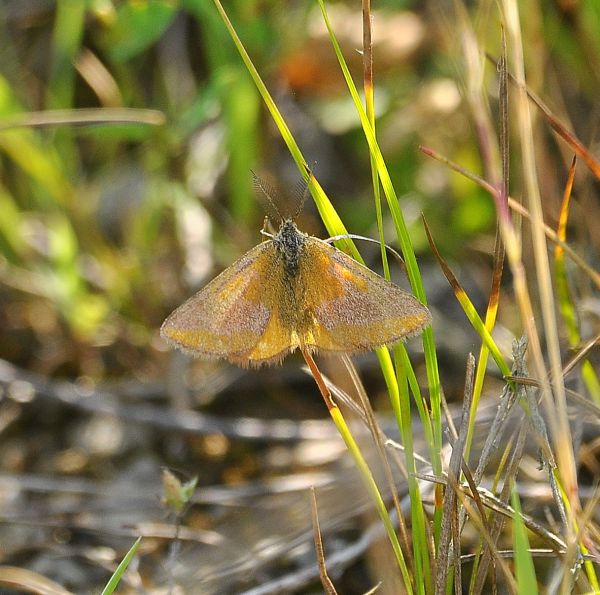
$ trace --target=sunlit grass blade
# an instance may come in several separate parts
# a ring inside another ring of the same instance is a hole
[[[374,87],[373,74],[372,33],[372,20],[370,0],[363,0],[363,86],[365,97],[365,111],[375,135]],[[380,243],[382,264],[385,278],[391,279],[390,272],[385,245],[385,238],[383,226],[383,218],[381,200],[380,183],[376,165],[373,153],[370,152],[370,161],[376,218]]]
[[[417,586],[423,584],[427,591],[431,586],[424,514],[419,487],[413,476],[416,470],[413,441],[413,430],[408,386],[411,387],[429,446],[434,444],[432,423],[429,408],[426,407],[404,345],[394,347],[395,371],[391,370],[388,350],[381,350],[379,359],[387,381],[391,404],[400,430],[405,453],[406,462],[409,473],[409,492],[411,496],[411,512],[413,520],[413,568]],[[372,25],[370,0],[363,0],[363,85],[365,96],[365,111],[375,136],[374,90],[372,52]],[[385,244],[379,175],[377,169],[375,154],[369,151],[374,199],[384,275],[387,279],[391,279]],[[402,379],[398,384],[397,377]]]
[[[363,0],[363,83],[365,95],[365,110],[374,132],[375,130],[374,94],[372,52],[372,43],[371,39],[372,27],[370,0]],[[381,201],[380,182],[373,153],[370,151],[370,160],[374,200],[384,276],[390,281],[391,277],[385,244],[385,238],[383,226],[383,217]],[[378,349],[377,354],[393,408],[400,428],[402,425],[400,407],[400,392],[392,360],[388,349]],[[434,443],[430,438],[429,443]]]
[[[318,0],[326,27],[339,64],[360,120],[364,135],[367,141],[372,159],[375,164],[386,198],[405,260],[408,276],[414,293],[423,303],[427,303],[424,287],[408,231],[391,178],[368,117],[363,105],[328,17],[323,0]],[[441,473],[441,462],[439,458],[442,442],[441,419],[441,401],[439,373],[433,331],[429,326],[423,333],[423,341],[431,405],[431,414],[433,421],[433,442],[430,446],[433,470],[437,474]],[[439,533],[441,509],[436,506],[435,515],[435,535]]]
[[[102,595],[112,595],[112,594],[118,586],[121,579],[137,552],[141,543],[142,537],[140,536],[134,543],[118,566],[117,568],[102,591]]]
[[[415,295],[426,305],[426,297],[420,274],[408,232],[395,190],[374,133],[356,87],[351,76],[340,47],[330,23],[323,0],[318,1],[331,41],[356,109],[371,153],[375,162],[389,207],[406,263],[407,273]]]
[[[510,172],[508,104],[508,87],[506,71],[506,41],[503,28],[501,34],[502,58],[499,71],[499,130],[499,143],[502,178],[495,184],[499,187],[492,195],[498,209],[498,219],[504,213],[508,215],[508,198],[510,182]],[[496,225],[493,258],[493,265],[491,285],[485,316],[485,328],[490,335],[494,329],[500,301],[500,290],[505,254],[505,250],[499,221]],[[486,342],[482,340],[476,370],[464,452],[464,457],[468,462],[474,433],[479,402],[482,392],[490,351]],[[477,90],[473,95],[472,103],[476,106],[475,112],[480,114],[478,119],[481,130],[480,143],[482,154],[488,156],[484,165],[488,174],[494,179],[500,176],[493,173],[496,168],[495,160],[491,156],[491,150],[483,150],[487,140],[488,145],[492,144],[495,137],[492,129],[487,104],[483,103],[479,84],[475,85]],[[479,72],[481,57],[468,62],[473,62],[479,66],[475,70]],[[464,27],[470,31],[470,27]]]
[[[426,221],[424,220],[425,229],[432,250],[452,288],[457,299],[471,324],[488,348],[492,356],[503,376],[510,376],[510,368],[504,359],[491,335],[476,310],[472,302],[445,260],[439,252]]]
[[[377,419],[365,387],[362,382],[358,371],[349,356],[343,355],[341,359],[351,380],[354,392],[357,397],[356,402],[362,411],[360,415],[370,432],[385,476],[387,487],[392,498],[398,521],[399,534],[403,548],[408,560],[406,565],[411,566],[413,562],[408,531],[401,505],[397,482],[392,469],[386,446],[387,437],[381,428]]]
[[[578,322],[573,302],[569,288],[565,264],[565,252],[562,244],[556,244],[554,251],[554,261],[558,303],[567,332],[567,337],[571,348],[578,348],[581,341]],[[570,168],[563,196],[557,229],[557,237],[566,244],[566,235],[569,209],[576,164],[576,157],[574,157]],[[593,366],[589,360],[585,359],[581,364],[582,377],[592,398],[596,403],[600,403],[600,382]]]
[[[320,215],[330,235],[334,236],[346,234],[347,230],[341,220],[323,189],[310,171],[309,166],[284,118],[259,74],[227,15],[220,0],[213,0],[216,7],[241,57],[259,92],[294,160],[300,172],[308,184]],[[362,262],[362,259],[353,243],[347,239],[342,241],[345,248],[350,251],[353,257]]]
[[[513,285],[522,322],[530,340],[529,349],[531,355],[532,371],[540,383],[540,400],[549,429],[556,465],[552,470],[556,485],[560,487],[562,501],[566,512],[566,533],[569,546],[574,545],[577,538],[575,513],[580,507],[577,470],[564,383],[558,330],[557,326],[555,296],[552,290],[549,258],[544,229],[544,218],[536,164],[533,125],[529,101],[527,94],[522,27],[519,5],[515,0],[503,0],[502,4],[506,20],[506,27],[511,53],[511,65],[517,85],[515,101],[518,138],[520,144],[523,175],[523,189],[531,216],[531,234],[535,283],[541,316],[541,327],[536,321],[521,254],[512,250],[512,238],[516,235],[503,227],[508,259],[513,276]],[[543,329],[544,346],[538,328]]]
[[[422,393],[414,370],[409,359],[406,348],[402,345],[398,345],[393,348],[393,353],[397,374],[402,377],[406,376],[407,382],[419,415],[420,420],[422,424],[422,428],[427,444],[433,444],[433,430],[431,414]],[[410,401],[408,402],[409,408],[407,413],[410,413]],[[397,414],[396,409],[393,411]]]
[[[363,132],[368,143],[371,161],[375,166],[385,194],[405,260],[409,279],[415,295],[426,304],[425,292],[412,245],[396,193],[368,116],[365,110],[328,17],[324,2],[319,0],[319,4],[330,39],[362,126]],[[430,394],[433,438],[429,445],[433,469],[436,474],[441,473],[441,463],[439,456],[441,449],[441,401],[439,376],[433,332],[430,326],[423,332],[423,341]],[[416,582],[416,589],[425,589],[431,586],[431,578],[424,515],[417,483],[409,480],[409,489],[411,497],[411,509],[414,526],[414,551]],[[390,395],[406,450],[406,459],[410,477],[414,472],[414,460],[412,448],[412,425],[406,421],[410,414],[408,395],[401,393]],[[434,534],[437,541],[441,519],[441,490],[436,485],[436,492],[434,518]],[[406,374],[405,369],[410,363],[407,358],[396,358],[403,366],[396,365],[396,371]],[[404,348],[400,346],[394,350],[401,353]],[[402,387],[406,381],[399,378]]]
[[[411,580],[411,576],[408,570],[400,544],[386,507],[370,469],[361,452],[359,447],[352,436],[339,408],[335,407],[330,410],[330,414],[336,426],[355,462],[361,474],[382,521],[398,562],[401,573],[403,577],[406,590],[409,594],[413,593],[413,588]],[[418,585],[414,585],[419,593]]]
[[[515,0],[503,0],[502,4],[506,20],[507,41],[511,47],[511,67],[518,85],[515,99],[518,139],[520,144],[523,175],[523,189],[531,216],[531,233],[533,259],[535,270],[534,278],[538,296],[541,325],[538,330],[521,255],[513,253],[508,232],[505,239],[508,259],[513,275],[513,283],[522,322],[528,335],[533,375],[537,376],[541,386],[540,391],[541,403],[545,412],[561,482],[574,509],[579,506],[577,470],[567,406],[557,325],[555,297],[553,292],[547,244],[544,232],[544,215],[538,178],[534,141],[534,132],[530,106],[526,91],[526,79],[520,4]],[[570,539],[574,538],[573,530],[569,527]],[[540,333],[543,329],[543,347]],[[571,516],[569,525],[574,524]]]
[[[580,341],[580,337],[575,310],[569,290],[565,265],[564,249],[559,245],[555,245],[554,250],[555,269],[557,290],[559,305],[567,331],[567,336],[571,347],[577,346]],[[572,189],[575,174],[576,164],[576,157],[574,157],[571,164],[568,177],[563,196],[557,228],[557,235],[563,242],[566,241],[566,233]]]
[[[346,233],[345,228],[327,197],[310,170],[293,136],[245,49],[234,28],[227,16],[219,0],[213,0],[222,19],[261,95],[293,157],[298,167],[307,181],[320,214],[330,234],[339,235]],[[397,387],[389,354],[386,349],[379,349],[378,354],[379,360],[384,362],[384,375],[389,387],[397,392]],[[355,258],[360,259],[357,251],[349,241],[345,239],[344,244],[351,247],[352,254]],[[390,535],[397,557],[400,553],[394,543],[394,538]],[[390,523],[389,516],[383,524]],[[435,448],[434,452],[439,453],[440,448]],[[368,476],[363,474],[368,485]],[[422,300],[424,302],[424,294],[421,290]],[[441,446],[441,432],[439,432],[440,439],[439,443]],[[399,558],[401,569],[403,563]],[[439,388],[439,380],[435,385]],[[370,489],[371,495],[375,493]],[[349,442],[347,447],[351,448]]]
[[[408,484],[411,508],[411,517],[413,525],[413,553],[416,588],[420,591],[432,585],[428,551],[428,546],[425,515],[420,490],[415,478],[416,464],[414,453],[414,443],[408,379],[413,370],[404,346],[396,346],[394,350],[395,367],[399,391],[398,400],[391,399],[405,452],[405,462],[408,473]],[[428,436],[430,440],[429,444],[434,443],[431,430]],[[431,424],[424,423],[425,428],[431,428]],[[430,588],[425,592],[431,592]]]
[[[392,546],[397,562],[405,583],[405,587],[408,593],[412,593],[412,582],[400,543],[388,511],[372,473],[340,410],[333,400],[331,393],[312,356],[308,351],[301,349],[302,354],[317,385],[330,415],[351,456],[362,478],[363,482],[380,517]]]
[[[485,315],[484,326],[490,336],[494,327],[500,301],[500,286],[502,274],[504,257],[504,250],[498,225],[496,231],[494,250],[494,255],[491,286]],[[471,409],[465,448],[465,459],[468,461],[475,429],[476,418],[479,401],[482,393],[490,350],[488,344],[483,340],[480,348],[475,377],[473,393],[473,405]]]

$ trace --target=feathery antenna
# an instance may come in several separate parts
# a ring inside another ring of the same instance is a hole
[[[273,195],[275,194],[273,188],[266,182],[262,179],[252,170],[250,170],[253,178],[253,185],[256,191],[260,192],[266,199],[266,203],[271,209],[280,223],[284,221],[284,219],[279,210],[274,200]]]

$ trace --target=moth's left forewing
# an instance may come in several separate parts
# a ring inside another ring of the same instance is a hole
[[[263,243],[251,250],[173,312],[162,325],[161,334],[168,342],[192,354],[207,357],[233,358],[252,349],[259,341],[271,317],[271,306],[263,300],[264,277],[272,267],[274,249],[270,243]]]
[[[306,255],[302,265],[312,269],[301,270],[300,274],[313,275],[319,282],[305,285],[311,294],[306,301],[317,305],[313,311],[314,321],[308,342],[320,350],[346,352],[367,350],[401,341],[418,333],[431,322],[430,312],[414,296],[379,276],[344,253],[317,238],[310,238],[305,247]]]
[[[170,343],[191,354],[208,358],[223,358],[242,366],[256,366],[280,362],[287,353],[298,345],[298,341],[294,339],[292,322],[286,314],[289,308],[282,307],[282,296],[286,291],[280,257],[272,241],[266,241],[252,249],[171,314],[161,327],[161,336]]]

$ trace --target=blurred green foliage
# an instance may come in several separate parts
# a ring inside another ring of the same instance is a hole
[[[0,67],[0,271],[3,339],[0,358],[18,354],[19,363],[51,373],[102,375],[150,365],[148,349],[164,316],[202,281],[258,241],[263,210],[252,189],[251,169],[274,176],[285,189],[299,180],[210,1],[204,0],[59,1],[49,4],[25,1],[4,5],[0,28],[3,57]],[[464,76],[459,44],[441,7],[426,13],[418,2],[405,2],[374,7],[374,50],[379,138],[398,192],[406,197],[407,219],[420,252],[427,252],[419,215],[424,209],[442,251],[459,259],[469,252],[469,239],[494,233],[493,203],[479,189],[423,156],[417,146],[425,143],[481,174],[480,151],[460,89]],[[308,157],[316,160],[315,171],[353,232],[375,236],[368,155],[356,116],[342,108],[347,95],[315,3],[238,0],[226,5],[236,28]],[[565,95],[573,106],[591,104],[598,82],[600,11],[596,2],[589,0],[571,4],[546,1],[523,15],[553,43],[539,51],[534,38],[526,40],[537,89],[559,105]],[[132,122],[125,124],[99,124],[30,126],[31,112],[85,108],[113,109],[123,107],[162,110],[167,122],[158,127]],[[358,84],[362,75],[359,54],[362,22],[358,2],[332,2],[331,17]],[[214,235],[222,244],[199,255],[194,252],[199,240],[184,224],[191,204],[200,205],[206,219],[205,244]],[[481,46],[497,53],[497,20],[481,19]],[[560,194],[560,157],[548,154],[544,174],[557,181],[556,194]],[[202,275],[184,277],[198,257],[206,260]],[[309,205],[305,215],[309,232],[321,233]],[[574,112],[573,125],[590,127],[589,116]],[[484,74],[492,91],[496,82],[494,66]],[[547,83],[543,64],[552,64]],[[224,258],[213,264],[214,254]]]

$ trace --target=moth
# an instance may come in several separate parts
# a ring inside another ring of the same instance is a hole
[[[243,367],[280,363],[287,354],[300,348],[311,353],[320,352],[326,354],[345,353],[350,354],[397,343],[421,332],[431,321],[430,311],[411,294],[383,278],[325,241],[301,232],[290,218],[282,222],[278,232],[249,251],[173,312],[161,326],[161,335],[169,343],[196,356],[208,358],[223,358]]]

